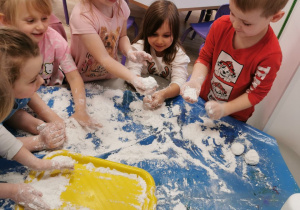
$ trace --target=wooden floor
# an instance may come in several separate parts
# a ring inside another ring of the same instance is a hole
[[[191,74],[193,65],[198,56],[199,48],[203,41],[199,36],[196,36],[194,40],[189,39],[191,38],[192,32],[191,32],[185,40],[183,44],[182,45],[184,48],[191,61],[188,68],[189,74],[190,72]],[[63,4],[61,0],[53,0],[54,4],[53,11],[56,16],[61,20],[64,25],[67,35],[69,43],[70,43],[70,31],[69,26],[66,25],[63,7]],[[200,11],[193,11],[190,16],[187,22],[185,24],[184,20],[186,16],[187,12],[180,12],[181,26],[181,32],[180,37],[181,37],[184,31],[189,27],[189,23],[196,22],[198,21],[200,13]],[[131,16],[134,16],[135,18],[136,23],[140,26],[143,16],[145,12],[145,9],[139,7],[133,4],[129,3],[129,6],[131,10]],[[70,15],[72,10],[74,6],[80,0],[67,0],[69,15]],[[131,41],[134,37],[134,29],[133,27],[128,30],[128,35]]]

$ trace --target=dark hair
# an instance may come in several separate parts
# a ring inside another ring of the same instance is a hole
[[[164,0],[160,0],[152,3],[147,10],[143,19],[142,29],[137,36],[133,42],[137,42],[139,40],[144,40],[144,51],[150,54],[150,49],[151,47],[148,41],[148,37],[153,35],[162,25],[166,21],[168,21],[173,38],[173,42],[169,48],[165,49],[163,57],[164,62],[170,65],[174,59],[178,50],[177,47],[181,47],[179,40],[180,27],[179,20],[179,13],[175,4],[170,1]]]

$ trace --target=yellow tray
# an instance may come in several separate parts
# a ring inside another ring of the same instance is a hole
[[[59,209],[68,209],[71,203],[72,209],[88,208],[91,209],[120,210],[124,209],[128,210],[133,209],[140,209],[147,210],[156,208],[156,198],[154,194],[155,190],[155,183],[151,175],[145,170],[138,168],[89,156],[84,156],[80,154],[67,152],[69,151],[62,150],[56,151],[44,157],[47,159],[51,159],[56,156],[67,156],[77,161],[74,170],[64,170],[63,172],[56,170],[51,173],[51,177],[59,175],[63,175],[69,179],[69,185],[66,186],[66,190],[60,194],[60,198],[63,204]],[[35,179],[39,181],[43,178],[44,172],[39,172],[31,171],[25,182],[30,183]],[[123,176],[122,173],[130,174],[134,174],[143,179],[146,183],[146,194],[144,190],[145,197],[141,196],[143,188],[136,179],[131,178],[131,176]],[[99,167],[108,168],[111,170],[117,170],[121,174],[113,173],[105,173],[94,170]],[[93,169],[87,169],[85,164],[92,163],[96,167]],[[20,206],[17,206],[16,209],[24,209]]]

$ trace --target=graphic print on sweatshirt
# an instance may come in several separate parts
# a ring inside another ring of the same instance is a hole
[[[101,30],[99,35],[101,39],[106,50],[111,57],[114,58],[117,50],[119,37],[120,35],[120,27],[117,27],[115,31],[110,31],[105,27],[101,27]],[[80,69],[81,73],[85,74],[86,77],[100,77],[104,76],[108,74],[107,70],[96,61],[91,54],[87,53],[85,61]]]
[[[170,74],[170,70],[168,66],[166,65],[157,66],[155,62],[148,62],[148,65],[147,69],[149,74],[159,75],[160,76],[164,78],[168,78],[168,77]]]
[[[240,64],[235,61],[230,55],[223,51],[221,51],[214,68],[214,74],[211,80],[211,90],[209,94],[208,95],[208,99],[210,100],[227,101],[229,98],[235,83],[236,83],[243,68],[243,65]]]

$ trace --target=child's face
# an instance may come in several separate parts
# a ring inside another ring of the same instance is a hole
[[[33,96],[33,95],[45,81],[42,78],[39,74],[42,64],[42,57],[41,55],[30,59],[25,62],[23,67],[20,71],[20,77],[14,82],[13,87],[15,98],[21,99],[25,98],[29,98]]]
[[[233,1],[230,1],[230,11],[231,9],[230,18],[231,22],[236,32],[236,36],[238,36],[242,38],[247,38],[259,36],[259,37],[264,35],[267,31],[268,30],[268,26],[272,18],[272,16],[268,18],[264,17],[261,16],[262,12],[262,9],[258,9],[244,13],[238,8],[236,6]]]
[[[37,42],[41,41],[49,25],[49,16],[41,13],[32,9],[32,11],[28,11],[26,6],[24,5],[19,7],[18,12],[19,12],[16,19],[16,27],[20,30],[25,33],[30,37],[36,42]]]
[[[162,25],[153,35],[148,37],[148,41],[151,46],[155,51],[157,56],[162,57],[163,55],[164,50],[165,50],[171,46],[173,41],[173,36],[169,26],[168,21],[165,21]]]

